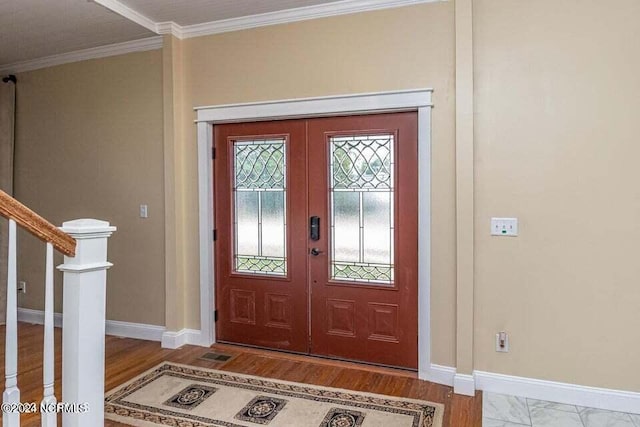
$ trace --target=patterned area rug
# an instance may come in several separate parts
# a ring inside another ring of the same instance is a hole
[[[105,415],[107,419],[135,426],[151,426],[164,425],[184,427],[222,426],[227,427],[248,427],[252,426],[287,427],[442,427],[444,405],[425,401],[302,384],[164,362],[121,386],[109,392],[105,400]]]

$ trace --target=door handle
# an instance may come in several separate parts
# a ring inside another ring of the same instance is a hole
[[[320,218],[317,216],[311,216],[309,222],[309,238],[314,241],[316,241],[320,240]]]
[[[317,256],[324,252],[323,251],[318,249],[319,248],[311,248],[309,252],[311,255],[316,256]]]

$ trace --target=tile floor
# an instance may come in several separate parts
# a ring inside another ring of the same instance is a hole
[[[640,415],[629,414],[556,403],[532,399],[485,392],[483,396],[483,427],[521,427],[525,426],[540,427],[640,427]]]

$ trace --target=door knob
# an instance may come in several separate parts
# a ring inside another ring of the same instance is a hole
[[[320,254],[324,252],[322,251],[317,248],[311,248],[310,250],[310,254],[314,256],[318,256]]]

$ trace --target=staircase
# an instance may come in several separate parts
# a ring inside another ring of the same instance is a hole
[[[3,427],[20,427],[20,413],[31,412],[40,412],[43,427],[57,426],[57,414],[62,412],[62,424],[66,427],[104,426],[104,365],[106,282],[106,270],[112,266],[107,260],[107,240],[116,229],[104,221],[85,219],[65,222],[61,228],[55,226],[4,192],[0,190],[0,215],[9,220],[6,328],[5,355],[5,386],[2,403]],[[44,242],[46,246],[45,273],[45,305],[43,367],[43,398],[38,404],[21,402],[18,384],[17,293],[17,229],[18,225]],[[62,401],[58,402],[54,393],[54,268],[53,261],[54,249],[65,255],[63,264],[56,267],[64,273],[62,349]]]

